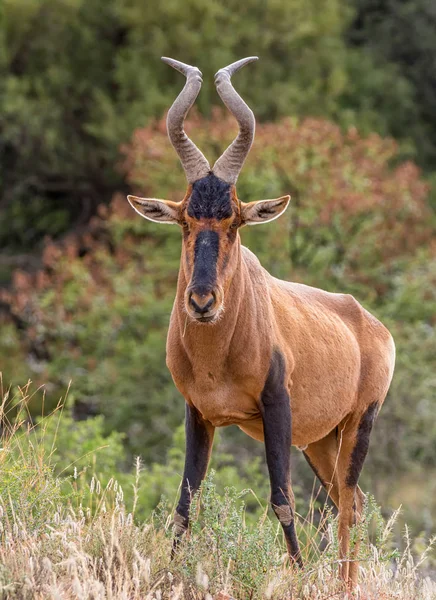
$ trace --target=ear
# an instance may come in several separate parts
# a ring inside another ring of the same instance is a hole
[[[136,212],[147,219],[154,222],[172,224],[178,224],[180,219],[180,207],[179,203],[170,201],[150,198],[141,198],[131,195],[127,196],[129,202]]]
[[[291,197],[287,195],[276,199],[255,201],[250,203],[241,203],[241,213],[243,224],[252,225],[271,221],[279,217],[287,208]]]

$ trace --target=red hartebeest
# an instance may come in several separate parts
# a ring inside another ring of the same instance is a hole
[[[264,442],[270,478],[272,506],[283,528],[291,560],[302,564],[294,523],[294,505],[290,477],[290,444],[304,448],[305,456],[339,510],[340,558],[349,558],[350,527],[360,519],[364,497],[357,483],[367,452],[372,425],[388,390],[394,369],[395,347],[389,331],[350,295],[328,293],[305,285],[285,282],[272,277],[249,250],[240,244],[239,227],[275,220],[287,208],[290,197],[246,203],[238,200],[235,184],[254,137],[255,122],[253,113],[232,86],[231,76],[244,65],[257,59],[251,56],[219,71],[215,77],[218,94],[240,125],[237,137],[211,169],[205,157],[184,132],[184,120],[200,90],[202,79],[199,69],[168,58],[162,60],[186,76],[186,85],[169,110],[167,124],[169,137],[181,160],[189,185],[183,200],[177,202],[128,196],[132,207],[141,215],[152,221],[177,224],[182,228],[183,240],[177,293],[171,317],[167,343],[167,363],[176,385],[186,400],[186,459],[180,500],[175,515],[176,540],[187,529],[191,496],[198,489],[207,469],[215,427],[236,424],[251,437]],[[357,562],[343,560],[341,567],[342,578],[352,585],[357,581]]]

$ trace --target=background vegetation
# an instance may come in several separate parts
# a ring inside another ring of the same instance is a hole
[[[79,477],[98,476],[103,486],[115,475],[128,491],[133,457],[142,456],[144,482],[135,508],[138,519],[145,519],[163,494],[175,498],[183,465],[183,403],[165,366],[165,338],[174,294],[180,248],[180,232],[137,219],[124,198],[127,191],[180,200],[186,187],[181,167],[166,137],[163,115],[183,84],[180,76],[158,61],[163,54],[200,66],[204,75],[203,89],[188,124],[189,132],[212,162],[235,135],[235,122],[221,110],[213,85],[213,72],[243,55],[258,54],[262,60],[239,75],[235,84],[253,108],[258,119],[256,140],[237,187],[240,198],[250,200],[290,193],[294,199],[287,215],[270,225],[243,232],[243,240],[274,275],[334,291],[349,292],[391,328],[397,344],[397,366],[392,388],[378,420],[362,485],[374,494],[386,514],[400,505],[415,535],[429,535],[435,530],[436,452],[436,227],[433,182],[436,151],[436,70],[436,11],[430,0],[391,0],[387,3],[304,0],[249,0],[245,3],[196,0],[144,3],[139,0],[4,0],[0,7],[0,283],[0,370],[3,374],[4,409],[12,419],[46,429],[44,450],[59,477]],[[262,448],[235,429],[221,432],[214,454],[217,485],[252,488],[263,503],[269,495]],[[296,450],[293,457],[293,477],[299,510],[304,514],[313,485],[312,473]],[[72,384],[60,423],[44,419]],[[258,516],[258,501],[252,495],[247,498],[247,521]],[[30,396],[24,416],[13,399]],[[10,486],[13,475],[0,481],[0,497]]]
[[[171,0],[161,3],[144,3],[137,0],[4,0],[1,5],[0,66],[2,72],[0,130],[2,159],[0,180],[2,219],[0,243],[20,253],[31,248],[45,235],[60,235],[73,225],[85,223],[100,203],[107,203],[114,189],[125,187],[125,178],[117,168],[120,143],[128,141],[134,129],[163,114],[180,88],[180,76],[158,60],[165,53],[195,64],[203,56],[204,85],[197,106],[207,116],[217,101],[212,74],[238,56],[257,54],[262,57],[256,67],[239,75],[237,85],[262,120],[272,120],[284,115],[323,116],[345,126],[358,126],[361,131],[392,135],[404,143],[404,153],[417,156],[429,168],[435,152],[434,75],[434,4],[429,0],[389,1],[383,9],[371,1],[355,0],[356,5],[339,0],[321,3],[317,0],[248,0],[243,4],[237,1]]]

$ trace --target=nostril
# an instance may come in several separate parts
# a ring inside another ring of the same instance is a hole
[[[215,301],[215,299],[213,295],[212,294],[209,300],[205,306],[204,306],[202,310],[205,312],[206,312],[211,308]]]
[[[216,296],[214,292],[201,295],[191,292],[189,298],[189,302],[194,311],[200,314],[207,313],[212,307],[216,300]]]
[[[191,293],[189,300],[189,302],[192,308],[197,312],[201,312],[201,307],[197,305],[197,304],[193,298]]]

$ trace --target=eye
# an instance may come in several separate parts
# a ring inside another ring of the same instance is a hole
[[[235,219],[235,222],[234,220],[230,226],[230,229],[234,230],[238,228],[239,226],[238,220],[237,222]]]
[[[185,220],[184,219],[181,223],[181,224],[184,229],[188,229],[189,227],[189,225],[187,221]]]

